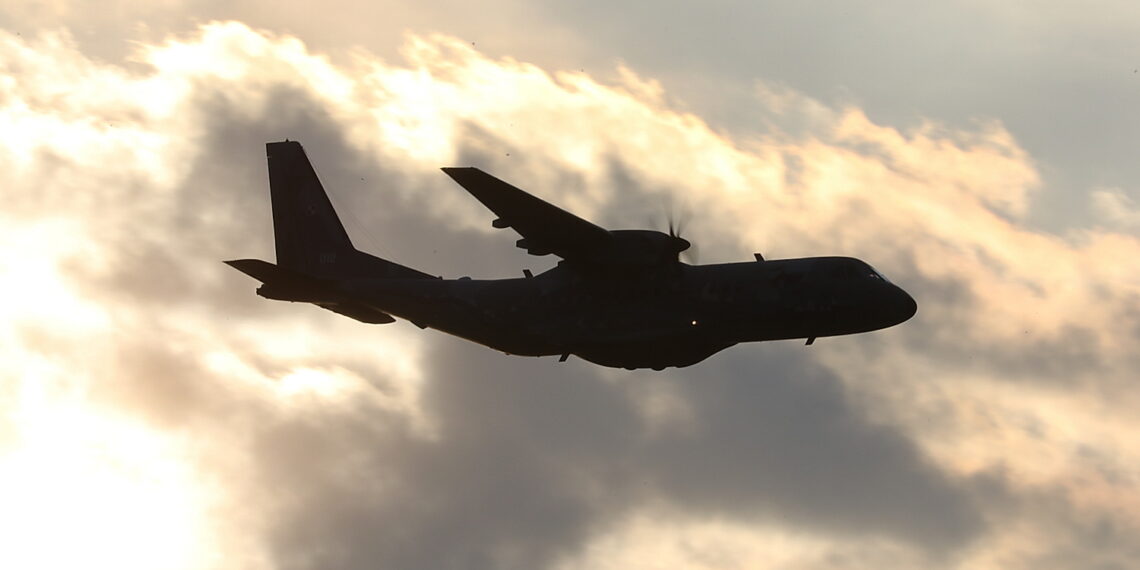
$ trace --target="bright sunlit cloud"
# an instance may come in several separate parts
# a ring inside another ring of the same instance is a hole
[[[20,385],[18,393],[5,398],[13,426],[0,453],[0,527],[6,543],[0,555],[0,567],[35,569],[89,567],[146,569],[222,567],[212,549],[219,541],[211,520],[212,498],[204,474],[186,462],[183,438],[146,429],[125,418],[91,408],[80,394],[59,393],[49,378],[31,376]]]

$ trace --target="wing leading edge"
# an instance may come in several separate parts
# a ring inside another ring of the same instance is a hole
[[[538,198],[477,168],[471,167],[450,167],[441,169],[449,176],[499,217],[492,224],[498,228],[512,227],[524,238],[515,243],[532,255],[554,254],[565,259],[578,259],[589,258],[613,242],[613,235],[605,229]]]

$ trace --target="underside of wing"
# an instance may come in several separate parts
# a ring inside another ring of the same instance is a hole
[[[584,259],[594,257],[613,242],[613,235],[605,229],[538,198],[477,168],[469,167],[453,167],[441,169],[499,217],[492,224],[498,228],[511,227],[523,237],[515,244],[533,255],[555,254],[565,259]]]

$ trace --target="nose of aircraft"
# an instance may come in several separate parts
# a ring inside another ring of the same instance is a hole
[[[892,296],[891,306],[891,310],[897,323],[902,323],[914,316],[917,311],[917,303],[907,292],[897,286],[892,285],[895,291]]]

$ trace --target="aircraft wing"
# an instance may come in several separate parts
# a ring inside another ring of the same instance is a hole
[[[499,217],[492,224],[498,228],[512,227],[524,238],[515,243],[533,255],[555,254],[565,259],[570,259],[587,257],[612,242],[612,234],[605,229],[538,198],[477,168],[469,167],[452,167],[441,169]]]

